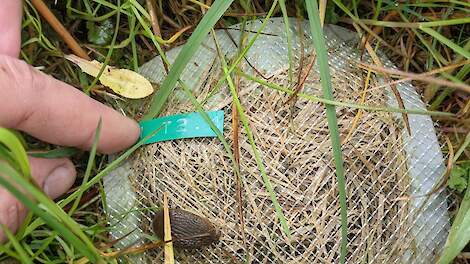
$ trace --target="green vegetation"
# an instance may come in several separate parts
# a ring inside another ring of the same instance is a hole
[[[83,89],[86,94],[118,109],[124,109],[135,118],[152,118],[158,115],[179,82],[198,111],[202,111],[201,105],[180,80],[180,75],[203,40],[215,28],[221,28],[250,19],[277,16],[309,18],[316,51],[317,51],[323,90],[323,99],[299,92],[299,97],[323,103],[326,108],[339,188],[342,234],[341,261],[345,261],[347,245],[346,191],[339,135],[336,122],[335,107],[348,107],[374,111],[404,112],[402,109],[370,107],[337,102],[333,98],[321,21],[340,24],[358,32],[373,45],[379,45],[402,70],[418,73],[425,73],[444,67],[449,69],[436,72],[437,77],[459,84],[468,84],[470,51],[469,19],[470,5],[463,1],[415,1],[397,4],[393,1],[338,1],[310,1],[260,0],[214,1],[153,1],[153,10],[146,1],[130,0],[113,1],[109,0],[45,1],[66,27],[93,58],[114,66],[136,70],[144,62],[160,54],[168,68],[168,74],[160,88],[151,100],[148,110],[137,109],[132,101],[116,100],[92,78],[82,73],[62,57],[71,51],[36,10],[30,1],[26,0],[24,10],[21,58],[35,66],[44,66],[43,71]],[[100,180],[142,145],[144,138],[109,164],[103,156],[96,153],[96,145],[101,125],[97,123],[97,134],[90,154],[70,148],[59,149],[4,128],[0,128],[0,161],[0,174],[10,177],[0,177],[0,185],[7,189],[28,207],[31,212],[16,235],[6,232],[11,241],[0,247],[0,260],[11,257],[24,263],[101,262],[118,262],[115,258],[104,256],[103,252],[113,251],[112,243],[107,236],[106,217],[101,208],[103,193]],[[429,79],[415,82],[429,106],[428,111],[408,112],[431,115],[440,127],[440,131],[452,140],[445,152],[457,151],[448,168],[450,172],[448,183],[453,198],[461,208],[452,213],[453,226],[441,263],[451,263],[464,248],[470,239],[470,153],[467,148],[470,143],[470,95],[463,91],[441,86]],[[56,203],[52,201],[31,182],[26,150],[47,150],[47,152],[33,155],[45,157],[73,157],[80,169],[80,181],[71,193]],[[237,67],[257,36],[249,40],[233,61],[227,61],[220,55],[224,74],[217,86],[227,82],[256,159],[257,164],[285,235],[289,236],[290,230],[264,167],[263,162],[251,133],[249,124],[232,79],[235,74],[264,84],[270,88],[292,94],[292,91],[241,72]],[[173,65],[166,60],[165,50],[187,42]],[[231,159],[236,172],[239,173],[231,148],[218,131],[219,137]],[[289,47],[289,65],[292,65],[292,55]],[[86,193],[95,193],[85,199]],[[295,77],[290,69],[289,78]]]

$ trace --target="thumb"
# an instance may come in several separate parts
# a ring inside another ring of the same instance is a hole
[[[34,158],[30,157],[29,159],[31,168],[31,173],[36,182],[43,190],[47,195],[53,199],[56,199],[70,189],[74,182],[76,177],[76,173],[75,168],[72,162],[68,159],[64,158],[56,159],[52,159]]]
[[[76,176],[76,172],[73,163],[69,160],[64,158],[60,159],[49,159],[33,158],[29,157],[32,177],[36,182],[44,191],[47,195],[53,199],[57,198],[67,191],[71,187],[75,180]],[[23,221],[27,213],[27,210],[23,204],[18,201],[15,197],[4,188],[0,188],[0,223],[3,224],[13,232],[15,232]],[[6,238],[2,231],[0,231],[0,245]]]

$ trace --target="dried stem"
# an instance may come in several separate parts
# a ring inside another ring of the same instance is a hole
[[[84,59],[90,60],[90,58],[86,52],[82,49],[78,43],[72,36],[68,31],[45,4],[42,0],[31,0],[32,3],[37,10],[45,19],[58,34],[64,41],[67,45],[73,52],[76,55]]]

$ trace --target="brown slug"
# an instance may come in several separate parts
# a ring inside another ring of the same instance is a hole
[[[180,209],[170,209],[170,220],[172,241],[174,246],[178,248],[189,249],[195,249],[207,246],[219,240],[220,234],[213,224],[207,219],[187,211]],[[160,239],[164,240],[164,218],[163,209],[157,212],[153,220],[153,228],[154,232]]]

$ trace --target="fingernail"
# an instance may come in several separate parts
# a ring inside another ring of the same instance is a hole
[[[73,171],[66,165],[60,166],[53,170],[49,176],[45,180],[43,189],[46,194],[53,199],[58,197],[66,192],[70,186],[71,178],[73,178]]]

